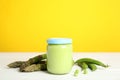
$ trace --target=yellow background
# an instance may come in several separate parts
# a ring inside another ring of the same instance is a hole
[[[83,51],[92,52],[102,51],[104,52],[109,51],[107,52],[113,51],[117,52],[120,51],[120,0],[0,0],[0,51],[29,51],[27,52],[34,51],[46,51],[46,42],[47,38],[54,37],[68,37],[73,39],[73,41],[74,51],[85,52]]]

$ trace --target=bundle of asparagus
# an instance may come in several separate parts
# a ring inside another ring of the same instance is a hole
[[[43,70],[47,70],[46,65],[46,57],[47,59],[46,54],[41,54],[43,55],[39,55],[29,59],[30,60],[24,61],[16,61],[12,63],[8,64],[8,67],[13,68],[20,68],[20,71],[23,72],[30,72]]]

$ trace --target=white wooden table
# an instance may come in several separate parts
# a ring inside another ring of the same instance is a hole
[[[11,69],[6,66],[8,64],[14,61],[25,60],[30,59],[28,58],[33,57],[37,55],[41,54],[43,53],[35,53],[37,52],[31,53],[23,53],[21,52],[17,53],[13,52],[9,53],[4,53],[0,52],[0,80],[120,80],[120,53],[74,53],[73,56],[74,60],[78,59],[79,58],[89,57],[92,58],[97,59],[105,63],[110,65],[110,67],[105,69],[105,68],[98,67],[100,68],[97,71],[93,72],[92,73],[89,69],[88,72],[89,73],[85,75],[80,72],[78,77],[74,77],[73,75],[75,70],[77,69],[81,70],[80,69],[78,66],[74,66],[70,73],[65,75],[58,75],[48,74],[50,73],[40,71],[27,73],[19,72],[19,69]]]

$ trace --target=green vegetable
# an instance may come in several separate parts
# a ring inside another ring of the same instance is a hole
[[[74,76],[77,77],[79,73],[79,70],[77,68],[74,73]]]
[[[31,65],[26,67],[21,71],[24,72],[30,72],[43,70],[47,70],[47,68],[46,64],[33,64]]]
[[[84,62],[80,63],[77,64],[82,68],[83,74],[87,74],[87,71],[88,65]]]
[[[16,61],[12,63],[8,64],[8,67],[12,68],[16,68],[20,67],[20,71],[23,72],[29,72],[43,70],[47,70],[47,66],[46,65],[47,63],[46,58],[46,54],[42,54],[44,55],[39,55],[29,59],[28,61]]]
[[[82,62],[94,64],[104,67],[108,67],[108,65],[106,65],[103,63],[97,60],[89,58],[83,58],[78,60],[74,63],[81,63]]]
[[[46,59],[46,57],[47,59],[46,54],[41,54],[43,55],[34,56],[36,57],[31,58],[20,66],[20,71],[23,71],[25,67],[30,66],[30,65],[38,63],[42,60]]]
[[[92,71],[93,71],[97,70],[97,66],[94,64],[88,64],[89,69]]]
[[[13,62],[7,65],[9,68],[17,68],[21,66],[25,61],[16,61],[14,62]]]

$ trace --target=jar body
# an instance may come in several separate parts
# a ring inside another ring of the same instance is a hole
[[[72,68],[73,64],[72,53],[72,44],[48,44],[47,49],[47,68],[48,72],[55,74],[65,74],[70,72]]]

